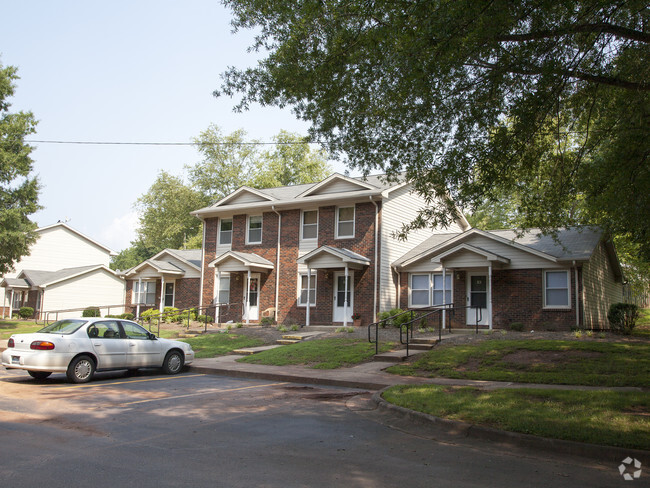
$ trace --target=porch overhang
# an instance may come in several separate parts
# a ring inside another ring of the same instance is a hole
[[[0,282],[0,286],[3,287],[13,289],[29,290],[33,287],[24,279],[14,278],[5,278]]]
[[[220,271],[227,272],[254,272],[267,273],[274,269],[274,264],[270,261],[256,254],[232,251],[228,251],[210,262],[207,266],[216,268]]]
[[[506,265],[510,264],[510,259],[478,247],[463,243],[434,256],[431,260],[432,263],[441,265],[448,268],[459,267],[468,267],[484,265]],[[463,256],[467,256],[471,259],[463,258]]]
[[[301,257],[297,261],[298,264],[305,264],[311,269],[335,269],[344,268],[360,270],[370,265],[371,260],[359,254],[347,249],[334,247],[326,245],[318,248]]]
[[[139,275],[147,268],[151,268],[157,276],[159,278],[164,275],[179,276],[184,276],[185,271],[171,263],[158,260],[148,259],[139,265],[127,271],[124,276],[127,277],[131,277]]]

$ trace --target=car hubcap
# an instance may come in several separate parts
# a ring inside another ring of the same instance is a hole
[[[84,379],[88,377],[89,376],[92,369],[90,363],[87,361],[80,361],[75,367],[75,373],[76,377],[80,379]]]
[[[181,366],[181,360],[180,358],[176,353],[169,358],[168,365],[169,369],[173,372],[178,371]]]

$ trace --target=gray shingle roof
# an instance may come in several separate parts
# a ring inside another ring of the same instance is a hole
[[[169,253],[189,262],[199,268],[201,268],[202,249],[198,249],[180,250],[166,249]]]

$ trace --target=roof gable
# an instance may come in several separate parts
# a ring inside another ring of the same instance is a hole
[[[276,199],[262,191],[246,186],[242,186],[234,192],[214,204],[213,207],[221,207],[229,205],[237,205],[249,203],[264,202],[270,202]]]
[[[356,179],[350,178],[336,173],[314,185],[298,196],[298,198],[304,198],[310,196],[337,193],[342,193],[369,190],[376,190],[376,187],[366,182]]]
[[[116,257],[117,253],[108,247],[101,244],[71,227],[63,222],[58,222],[58,223],[36,229],[36,233],[42,234],[51,231],[55,231],[59,229],[63,229],[92,245],[97,247],[111,255]]]

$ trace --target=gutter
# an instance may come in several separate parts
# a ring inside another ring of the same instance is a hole
[[[379,247],[378,236],[379,231],[378,224],[379,211],[378,204],[374,201],[372,196],[369,196],[369,200],[372,202],[375,207],[375,216],[374,257],[374,282],[373,305],[373,323],[377,322],[377,301],[378,279],[377,273],[378,269],[378,245]]]
[[[275,210],[275,204],[271,206],[273,212],[278,216],[277,246],[276,259],[276,273],[275,296],[275,314],[274,312],[276,323],[277,323],[278,316],[279,296],[280,265],[280,255],[281,233],[281,222],[282,218],[280,213]]]

